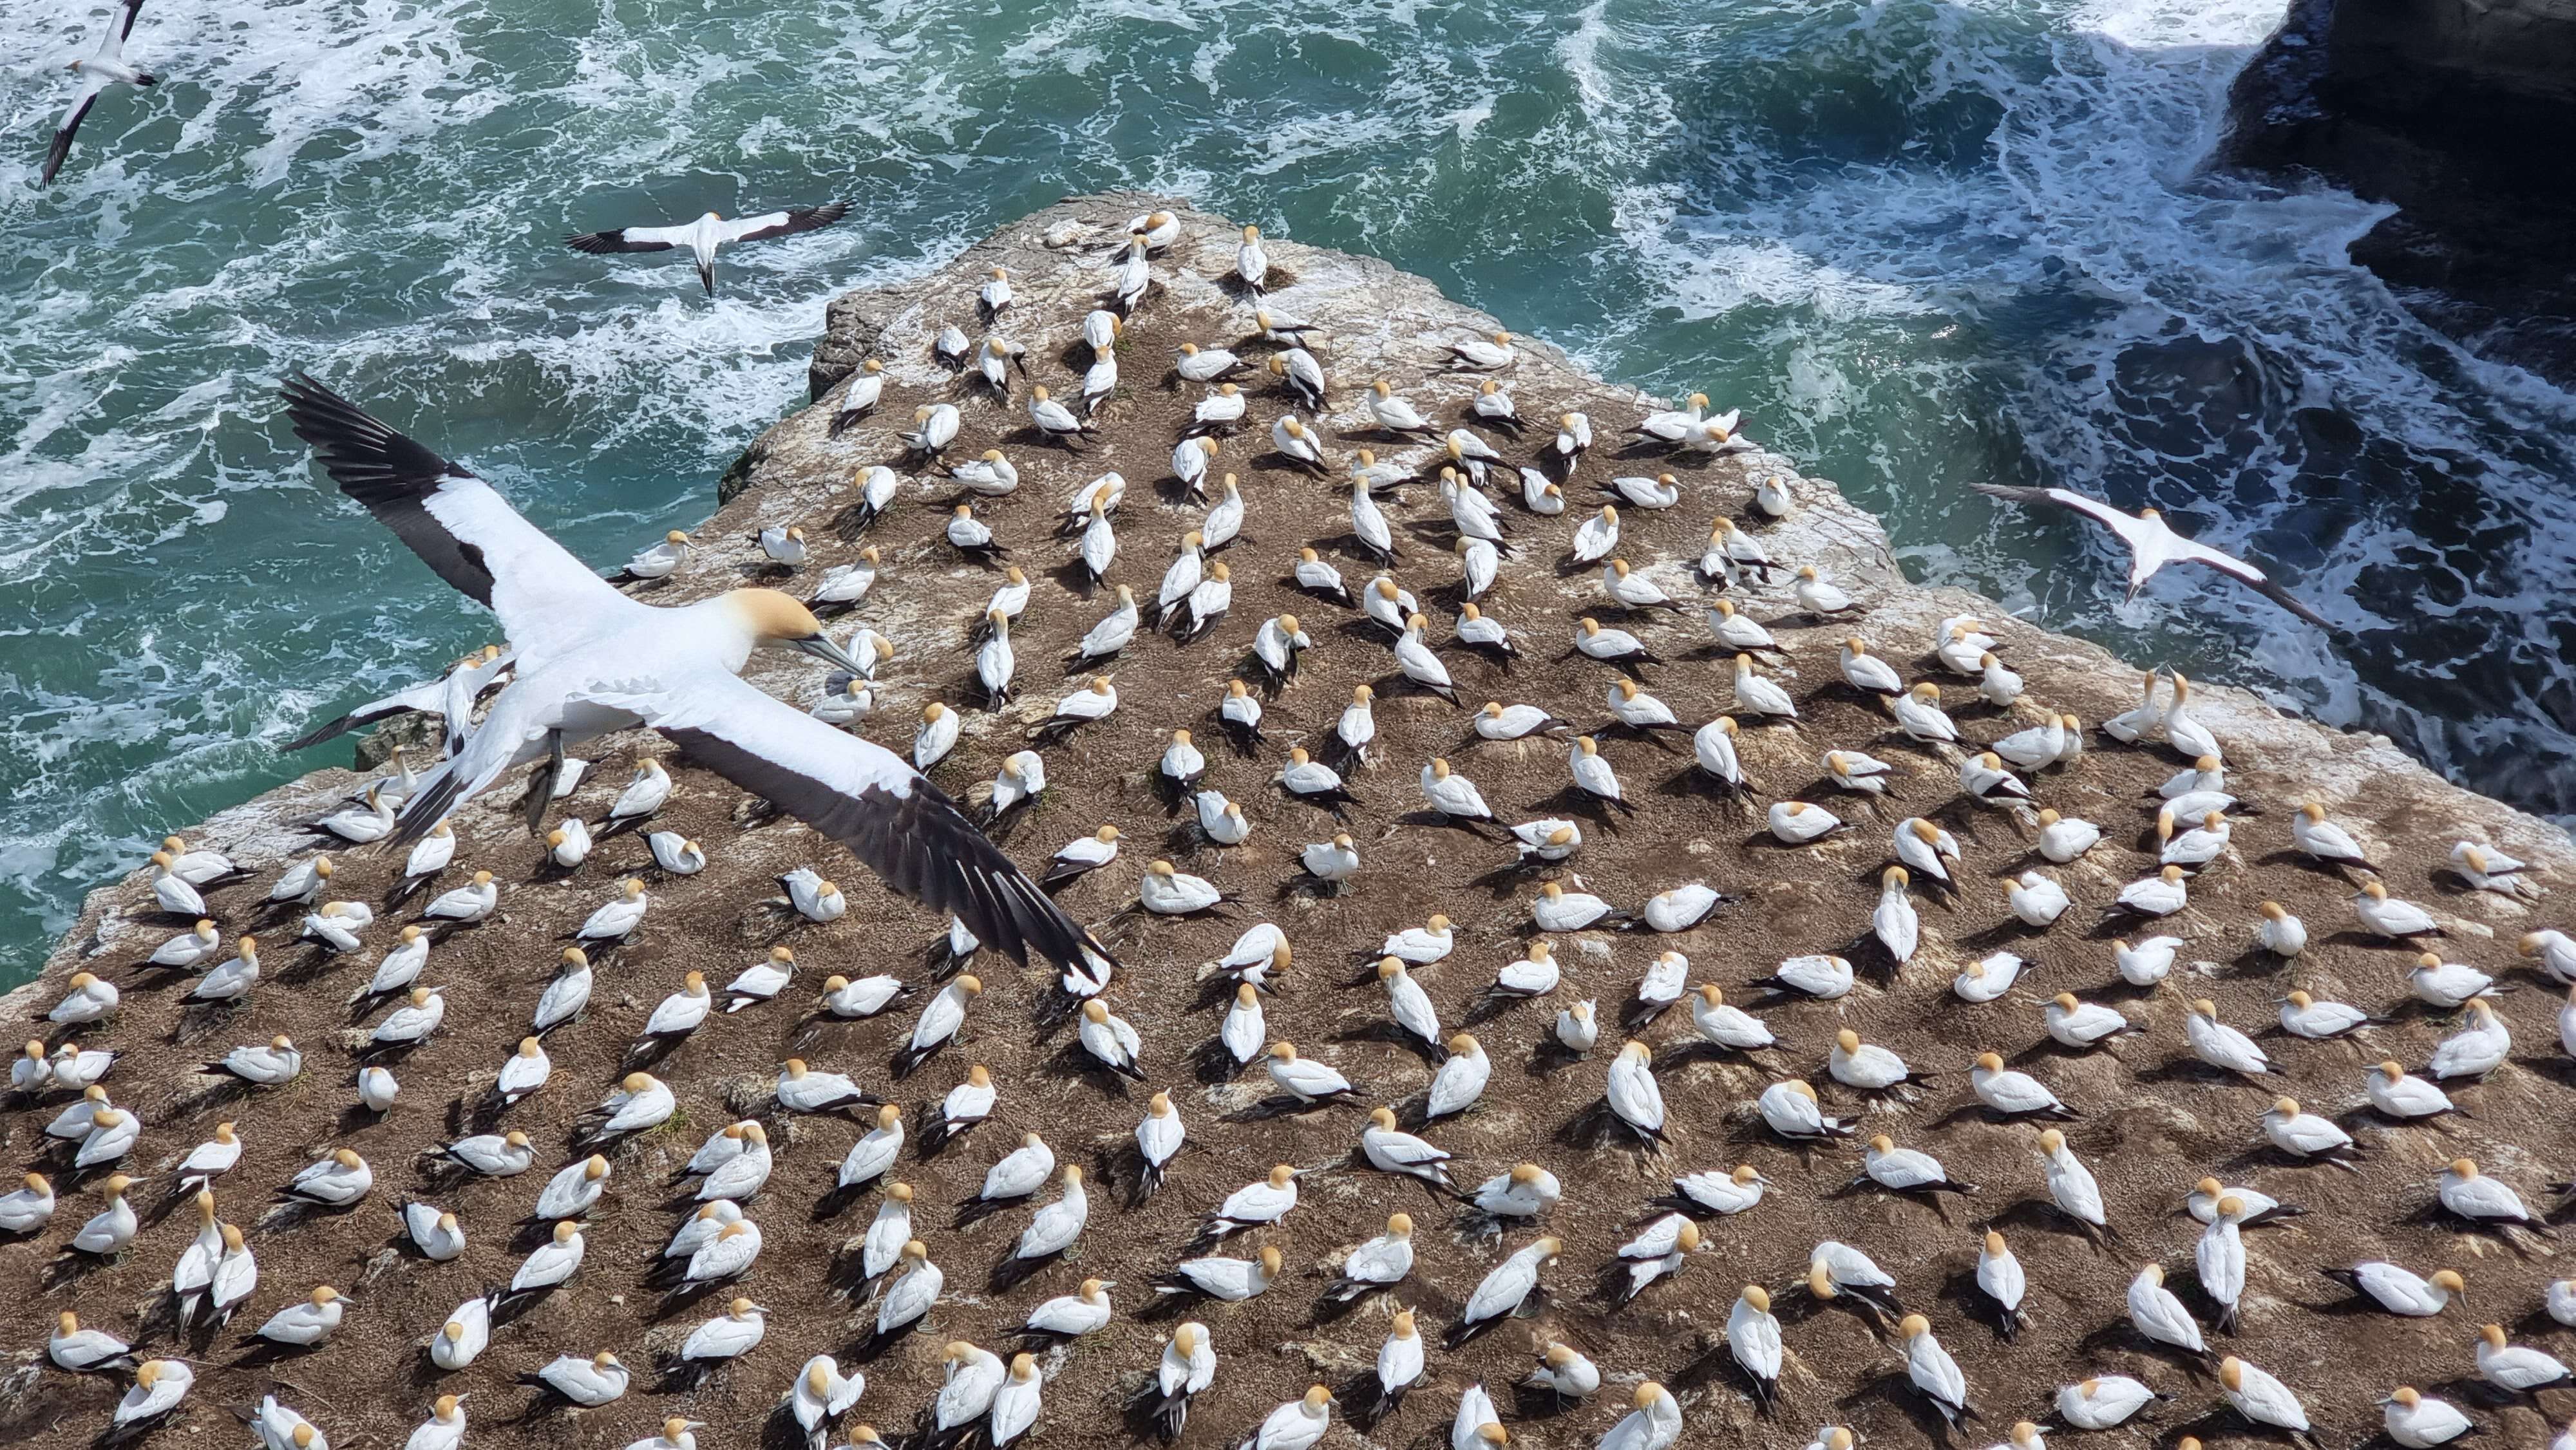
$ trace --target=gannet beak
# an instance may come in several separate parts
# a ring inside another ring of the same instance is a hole
[[[868,671],[840,646],[818,631],[815,635],[787,642],[793,650],[819,659],[839,669],[854,675],[865,675]]]

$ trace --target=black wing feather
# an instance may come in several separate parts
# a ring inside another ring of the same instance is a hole
[[[54,179],[67,158],[77,131],[96,102],[98,93],[92,93],[54,135],[41,176],[40,185],[48,185]]]
[[[479,548],[460,539],[426,510],[426,502],[445,478],[471,479],[475,476],[374,417],[303,373],[283,384],[288,416],[295,435],[313,447],[317,458],[344,494],[361,503],[450,585],[486,607],[492,607],[494,580]]]
[[[565,239],[566,245],[573,250],[589,254],[660,251],[673,249],[675,243],[660,241],[628,241],[625,235],[625,228],[582,234],[568,234]]]
[[[787,209],[785,223],[744,233],[738,240],[748,242],[820,229],[843,219],[851,209],[848,202],[838,201],[815,207]]]
[[[678,727],[663,732],[687,753],[751,792],[772,801],[847,848],[898,893],[961,918],[981,943],[1025,963],[1031,946],[1061,966],[1083,967],[1086,953],[1115,963],[1107,949],[1069,916],[963,815],[951,797],[925,778],[916,777],[905,797],[875,784],[854,797],[708,730]]]

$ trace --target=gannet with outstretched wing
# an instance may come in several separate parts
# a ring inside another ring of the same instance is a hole
[[[707,296],[716,295],[714,261],[721,245],[767,239],[820,229],[841,220],[850,210],[847,202],[832,202],[821,206],[794,208],[728,220],[711,210],[692,222],[660,227],[629,227],[566,236],[569,248],[588,254],[661,251],[684,246],[691,250]]]
[[[896,891],[963,920],[981,943],[1024,960],[1030,945],[1068,969],[1110,955],[962,815],[952,799],[895,754],[819,721],[737,678],[755,648],[781,645],[863,674],[800,602],[776,590],[740,589],[687,605],[658,608],[623,595],[523,517],[491,486],[308,378],[298,377],[285,386],[289,419],[343,492],[364,505],[445,580],[497,614],[518,670],[460,750],[423,778],[392,835],[397,844],[415,838],[516,765],[544,761],[553,769],[567,746],[613,731],[649,724],[695,759],[844,844]]]
[[[2209,566],[2258,591],[2306,621],[2331,630],[2333,626],[2253,564],[2175,534],[2156,509],[2144,509],[2132,517],[2104,501],[2060,488],[2018,487],[1979,483],[1971,485],[1984,494],[2022,504],[2055,506],[2087,518],[2116,535],[2129,550],[2128,597],[2133,599],[2141,586],[2169,563],[2195,563]]]

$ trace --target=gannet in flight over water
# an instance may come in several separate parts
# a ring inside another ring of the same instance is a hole
[[[2149,508],[2132,517],[2103,501],[2064,489],[2020,487],[1980,483],[1973,485],[1980,492],[2017,503],[2055,506],[2084,516],[2115,534],[2129,548],[2128,597],[2133,600],[2140,587],[2168,563],[2195,563],[2210,566],[2270,598],[2304,620],[2331,631],[2334,627],[2307,605],[2295,598],[2261,569],[2237,557],[2181,537],[2165,524],[2159,511]]]
[[[83,75],[83,86],[54,135],[40,176],[40,185],[50,185],[67,158],[75,135],[99,96],[109,85],[122,82],[146,88],[157,84],[157,76],[138,70],[122,60],[122,51],[137,18],[143,0],[125,0],[111,19],[97,49],[90,57],[69,62],[67,68]]]
[[[398,844],[415,838],[518,764],[559,761],[565,747],[616,730],[649,724],[700,762],[842,843],[897,891],[961,919],[982,943],[1024,961],[1030,945],[1068,969],[1110,954],[968,821],[948,796],[897,755],[826,724],[737,678],[755,648],[778,644],[864,674],[800,602],[776,590],[737,590],[689,605],[658,607],[624,596],[524,518],[492,487],[304,376],[285,387],[290,421],[343,491],[363,504],[447,582],[494,611],[508,636],[518,672],[459,751],[423,778],[392,835]]]
[[[692,222],[662,227],[629,227],[566,236],[566,244],[573,250],[589,254],[661,251],[683,246],[691,250],[707,297],[716,296],[714,261],[718,248],[727,244],[767,239],[820,229],[841,220],[850,209],[847,202],[833,202],[821,206],[787,209],[728,221],[712,210]]]

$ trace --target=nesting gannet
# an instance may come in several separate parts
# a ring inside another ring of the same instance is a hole
[[[2479,1225],[2495,1227],[2520,1226],[2546,1237],[2555,1238],[2555,1231],[2528,1210],[2518,1193],[2500,1180],[2484,1175],[2472,1159],[2454,1159],[2437,1179],[2437,1199],[2442,1209],[2454,1218]]]
[[[340,1326],[349,1302],[335,1289],[326,1284],[312,1289],[306,1299],[277,1311],[254,1332],[255,1337],[281,1346],[303,1348],[319,1346]]]
[[[1681,500],[1681,491],[1674,475],[1667,472],[1652,478],[1637,476],[1616,476],[1599,486],[1627,505],[1649,511],[1660,511],[1675,507]]]
[[[82,1327],[73,1311],[62,1311],[47,1342],[47,1356],[57,1367],[72,1373],[89,1373],[135,1368],[137,1363],[128,1343],[102,1330]]]
[[[832,202],[820,206],[792,208],[728,221],[711,210],[692,222],[656,227],[629,227],[565,237],[566,245],[576,251],[591,254],[665,251],[685,246],[692,254],[707,297],[716,296],[714,261],[720,246],[796,234],[826,227],[842,219],[851,210],[847,202]]]
[[[1339,1072],[1324,1063],[1301,1057],[1292,1043],[1282,1040],[1271,1044],[1266,1055],[1265,1068],[1273,1083],[1301,1103],[1309,1104],[1346,1098],[1356,1091],[1350,1081]]]
[[[1801,1079],[1788,1079],[1768,1085],[1757,1100],[1756,1109],[1765,1126],[1782,1138],[1795,1143],[1850,1135],[1856,1130],[1849,1122],[1823,1115],[1813,1088]]]
[[[540,1389],[552,1398],[585,1408],[595,1408],[618,1400],[630,1385],[630,1371],[609,1351],[601,1351],[592,1356],[560,1355],[532,1374],[520,1375],[520,1382]]]
[[[1908,1379],[1947,1423],[1954,1426],[1961,1417],[1974,1417],[1976,1413],[1969,1401],[1966,1380],[1954,1357],[1939,1343],[1924,1315],[1908,1315],[1898,1324],[1897,1333],[1904,1346]]]
[[[1130,586],[1116,585],[1116,604],[1112,611],[1088,630],[1076,651],[1067,657],[1067,664],[1077,667],[1118,654],[1132,642],[1139,628],[1140,611]]]
[[[2011,807],[2027,805],[2032,799],[2029,787],[2003,765],[2001,758],[1994,751],[1963,756],[1959,766],[1959,776],[1962,793],[1984,804]]]
[[[353,1150],[343,1148],[335,1150],[302,1169],[278,1192],[281,1198],[324,1207],[340,1208],[355,1204],[372,1189],[373,1169]]]
[[[2064,1215],[2097,1232],[2105,1228],[2106,1222],[2101,1193],[2094,1176],[2067,1145],[2063,1133],[2054,1127],[2041,1131],[2038,1144],[2051,1201]]]
[[[1250,1260],[1213,1256],[1186,1259],[1175,1265],[1172,1272],[1157,1279],[1154,1285],[1159,1302],[1204,1298],[1236,1303],[1262,1293],[1280,1272],[1284,1263],[1277,1247],[1266,1245]]]
[[[185,1362],[173,1359],[144,1360],[136,1369],[134,1381],[119,1400],[113,1412],[107,1438],[119,1444],[141,1438],[171,1418],[177,1412],[194,1383],[194,1374]]]
[[[2438,1080],[2481,1077],[2505,1061],[2511,1046],[2510,1031],[2485,998],[2471,999],[2466,1006],[2467,1019],[2461,1027],[2437,1046],[2429,1061],[2428,1071]],[[2562,1023],[2562,1044],[2567,1031]]]
[[[1504,1259],[1480,1281],[1444,1337],[1444,1347],[1453,1351],[1512,1315],[1537,1288],[1542,1269],[1562,1252],[1562,1242],[1553,1236],[1542,1236]]]
[[[50,1182],[44,1175],[30,1172],[22,1177],[19,1187],[0,1197],[0,1233],[21,1236],[36,1232],[49,1222],[57,1206],[56,1196]]]
[[[105,1207],[77,1229],[67,1245],[73,1252],[102,1257],[120,1254],[133,1239],[139,1227],[138,1214],[126,1195],[136,1180],[124,1174],[111,1174],[100,1186]]]
[[[1477,1038],[1463,1032],[1452,1035],[1446,1045],[1448,1055],[1438,1068],[1425,1098],[1424,1120],[1434,1121],[1463,1112],[1480,1100],[1491,1076],[1491,1064]]]
[[[1495,660],[1506,673],[1512,671],[1512,662],[1520,658],[1520,646],[1512,643],[1512,631],[1508,631],[1497,618],[1486,618],[1486,613],[1471,602],[1458,607],[1458,643]]]
[[[380,1114],[389,1111],[394,1105],[399,1094],[399,1085],[391,1071],[381,1066],[367,1066],[359,1072],[356,1083],[360,1104],[370,1111]]]
[[[671,1117],[677,1106],[670,1088],[647,1072],[630,1072],[594,1107],[582,1115],[576,1141],[593,1149],[660,1125]]]

